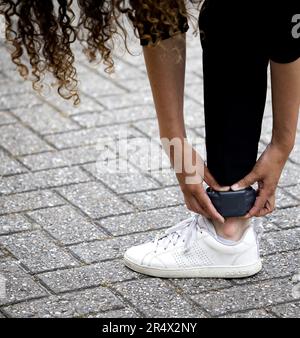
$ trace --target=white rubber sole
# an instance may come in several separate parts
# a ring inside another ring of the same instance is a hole
[[[160,268],[153,268],[137,264],[129,260],[125,255],[123,259],[126,266],[131,269],[139,273],[140,273],[156,277],[169,278],[240,278],[249,277],[254,275],[258,273],[262,268],[262,262],[260,258],[256,263],[250,265],[236,266],[209,266],[197,268],[166,269]]]

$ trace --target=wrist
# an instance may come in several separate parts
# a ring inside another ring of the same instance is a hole
[[[186,140],[185,136],[176,134],[176,136],[169,136],[171,135],[165,136],[160,138],[161,144],[164,151],[167,155],[173,168],[177,167],[179,164],[180,166],[184,156],[184,149],[187,141]],[[178,163],[179,160],[180,163]],[[177,161],[177,165],[176,164]]]
[[[171,140],[174,139],[178,139],[176,138],[183,140],[187,138],[187,135],[185,129],[171,129],[171,128],[167,130],[160,130],[160,139],[167,139]]]
[[[294,147],[294,143],[292,142],[285,142],[279,141],[273,138],[270,143],[270,146],[278,152],[284,158],[288,158]]]

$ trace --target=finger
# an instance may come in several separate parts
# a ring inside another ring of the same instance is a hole
[[[192,195],[191,196],[189,200],[190,204],[191,204],[192,208],[195,212],[204,216],[207,218],[209,218],[209,215],[203,208],[199,203],[197,199]]]
[[[188,210],[193,211],[189,201],[184,194],[184,198],[186,206]]]
[[[241,218],[246,220],[247,219],[253,218],[252,217],[249,213],[248,211],[248,213],[241,217]]]
[[[195,197],[202,208],[207,215],[208,213],[209,218],[210,218],[222,223],[225,223],[225,221],[224,217],[220,214],[219,213],[214,206],[211,201],[204,189],[202,191],[200,190],[195,191],[194,194]]]
[[[259,217],[262,217],[272,213],[274,211],[275,207],[275,196],[274,198],[270,198],[269,201],[268,199],[264,207],[260,210],[259,215]]]
[[[189,210],[193,212],[206,216],[207,215],[204,215],[204,210],[199,206],[198,202],[192,194],[186,194],[184,195],[185,203],[186,205]]]
[[[247,188],[248,187],[257,182],[259,178],[258,178],[256,174],[253,171],[249,173],[249,174],[239,181],[231,186],[231,189],[235,191],[236,191]]]
[[[253,217],[253,216],[258,217],[260,216],[260,212],[265,206],[268,200],[267,194],[261,191],[259,195],[257,197],[254,205],[250,211],[249,210],[249,214]]]
[[[258,190],[258,196],[252,209],[249,213],[254,216],[258,217],[265,216],[265,215],[273,212],[275,208],[275,199],[276,201],[275,195],[275,191],[274,189],[269,187],[264,189]]]
[[[210,172],[206,165],[204,168],[204,180],[213,190],[220,191],[228,191],[230,190],[230,186],[223,186],[219,185],[219,184]]]

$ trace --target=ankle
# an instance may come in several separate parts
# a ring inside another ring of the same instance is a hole
[[[243,218],[235,217],[231,217],[233,218],[227,218],[224,224],[217,222],[214,221],[213,224],[215,228],[217,234],[225,239],[236,241],[240,240],[245,230],[248,228],[250,221]]]

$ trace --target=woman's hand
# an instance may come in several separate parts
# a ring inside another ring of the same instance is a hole
[[[176,173],[179,184],[184,195],[185,202],[188,209],[192,211],[203,215],[208,218],[224,223],[225,221],[224,217],[220,215],[213,205],[203,185],[204,180],[212,189],[222,191],[229,190],[229,187],[222,187],[218,184],[209,171],[201,157],[193,147],[186,142],[184,142],[183,152],[181,156],[174,160],[174,154],[172,155],[173,160],[171,161]]]
[[[251,172],[245,177],[230,188],[233,190],[238,190],[243,189],[257,182],[258,184],[258,195],[254,205],[245,217],[248,218],[255,216],[256,217],[261,217],[273,212],[275,208],[275,194],[280,177],[289,155],[289,151],[286,151],[275,145],[270,143],[262,154]]]

